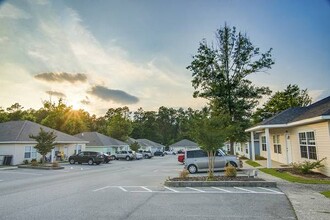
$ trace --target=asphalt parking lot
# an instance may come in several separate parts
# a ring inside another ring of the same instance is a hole
[[[162,184],[169,177],[177,176],[183,166],[177,162],[175,156],[166,156],[136,161],[114,161],[109,164],[93,165],[75,165],[65,164],[65,170],[33,170],[27,169],[5,170],[0,171],[0,219],[38,219],[46,217],[50,219],[170,219],[184,219],[296,219],[290,203],[284,194],[276,188],[213,187],[196,188],[192,187],[174,188],[166,187]]]

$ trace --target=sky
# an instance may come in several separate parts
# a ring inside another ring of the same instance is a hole
[[[91,113],[98,115],[104,115],[107,109],[127,106],[133,111],[141,107],[145,110],[156,110],[162,106],[177,108],[181,107],[197,109],[205,106],[206,100],[193,98],[192,73],[185,68],[193,61],[192,56],[197,53],[199,42],[205,39],[209,42],[215,42],[215,32],[226,23],[247,35],[253,44],[263,52],[273,47],[272,55],[275,62],[271,69],[264,72],[253,74],[249,78],[256,86],[268,86],[273,92],[285,89],[288,84],[296,84],[302,89],[307,89],[314,102],[330,95],[330,1],[326,0],[206,0],[52,0],[16,0],[0,1],[0,106],[6,108],[17,102],[26,108],[40,109],[44,100],[57,101],[61,96],[65,103],[75,109],[82,108]]]

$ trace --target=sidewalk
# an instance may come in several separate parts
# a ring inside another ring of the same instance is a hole
[[[298,220],[330,220],[330,200],[321,194],[319,193],[323,191],[330,190],[330,185],[322,184],[307,184],[293,183],[270,175],[259,171],[257,176],[268,181],[277,181],[277,187],[283,192],[284,192],[290,201],[296,213]],[[247,164],[245,162],[243,167],[250,168],[254,168]],[[257,161],[258,163],[261,161]],[[262,163],[259,164],[263,165]]]

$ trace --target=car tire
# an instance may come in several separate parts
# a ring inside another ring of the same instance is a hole
[[[75,164],[75,160],[74,159],[70,159],[69,162],[71,164]]]
[[[148,159],[148,155],[145,155],[144,158],[147,159]]]
[[[93,165],[94,163],[92,159],[89,159],[88,162],[89,165]]]
[[[197,167],[194,165],[189,165],[188,170],[190,174],[198,173],[197,172]]]
[[[129,161],[130,159],[130,157],[128,155],[125,159],[127,160],[125,161]]]

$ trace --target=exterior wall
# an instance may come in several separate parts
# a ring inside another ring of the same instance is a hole
[[[25,151],[25,147],[30,146],[32,147],[36,145],[34,144],[0,144],[0,155],[13,155],[12,162],[11,160],[11,165],[15,165],[22,164],[24,160],[32,161],[30,160],[33,158],[24,158]],[[57,146],[56,146],[59,151],[64,153],[66,151],[69,157],[71,155],[75,152],[77,144],[62,144]],[[85,144],[78,144],[80,145],[82,150],[86,149],[85,148]],[[37,154],[37,158],[35,159],[40,160],[41,156],[38,152]],[[56,160],[56,154],[55,156],[54,154],[55,158]],[[49,152],[48,157],[50,154]]]
[[[124,149],[124,147],[119,147],[103,146],[86,146],[86,150],[89,151],[93,151],[106,153],[110,153],[110,155],[114,155],[116,152],[117,151]]]
[[[317,158],[319,160],[325,157],[327,157],[327,159],[322,163],[326,166],[325,167],[319,170],[321,172],[330,177],[330,122],[324,122],[320,123],[308,125],[291,128],[290,130],[290,139],[292,148],[293,162],[302,162],[308,159],[304,158],[301,158],[298,132],[303,132],[314,131],[315,133],[315,138]]]

